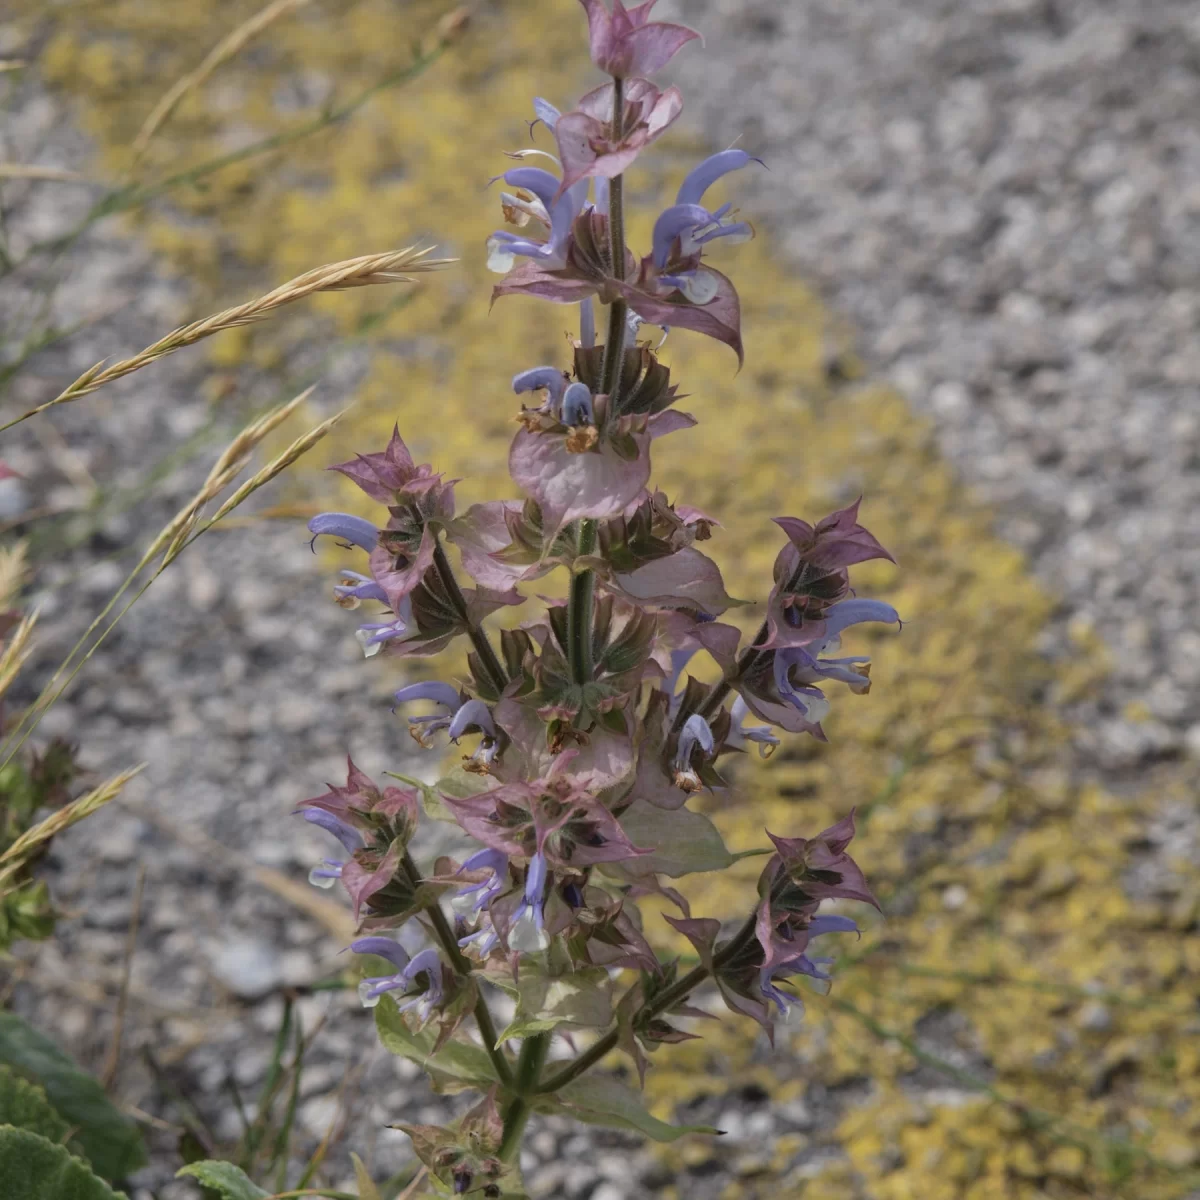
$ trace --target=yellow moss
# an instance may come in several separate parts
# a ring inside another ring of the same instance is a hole
[[[858,856],[889,911],[839,965],[833,997],[811,999],[806,1023],[779,1039],[794,1052],[769,1054],[753,1029],[732,1020],[704,1025],[705,1039],[657,1053],[647,1088],[660,1111],[711,1088],[756,1080],[782,1095],[812,1080],[872,1083],[822,1149],[847,1157],[792,1169],[781,1145],[776,1177],[746,1179],[738,1195],[881,1200],[1013,1200],[1073,1196],[1172,1200],[1192,1178],[1200,1089],[1194,1006],[1200,957],[1194,935],[1196,889],[1160,904],[1132,906],[1119,882],[1154,790],[1132,799],[1073,784],[1063,767],[1068,732],[1035,698],[1079,696],[1101,679],[1105,663],[1094,630],[1071,628],[1075,656],[1052,671],[1035,646],[1052,606],[1015,550],[991,538],[991,517],[961,489],[900,397],[878,385],[833,389],[822,376],[823,353],[843,335],[766,239],[716,254],[736,278],[743,300],[748,365],[737,375],[729,351],[680,331],[664,347],[701,426],[656,448],[657,483],[723,519],[710,547],[735,595],[762,600],[779,540],[767,518],[782,511],[812,517],[865,492],[864,520],[897,555],[901,570],[877,564],[856,579],[861,593],[885,596],[908,618],[903,635],[856,633],[848,649],[876,657],[870,697],[837,696],[827,747],[791,744],[767,763],[746,759],[733,795],[706,805],[736,850],[764,845],[764,831],[812,833],[856,803],[862,812]],[[481,243],[498,221],[498,197],[483,184],[508,164],[498,151],[524,143],[531,95],[565,103],[589,79],[575,0],[531,6],[510,0],[481,9],[467,39],[412,86],[381,93],[349,121],[276,153],[207,177],[136,222],[170,269],[192,280],[200,312],[325,261],[404,244],[424,233],[464,259],[365,335],[374,352],[351,419],[334,435],[327,458],[378,445],[396,419],[417,455],[462,478],[461,503],[509,493],[504,448],[513,431],[509,375],[538,362],[564,362],[573,312],[526,300],[503,300],[490,312]],[[404,62],[408,46],[450,5],[428,1],[335,0],[278,23],[253,53],[224,67],[181,108],[153,146],[146,170],[166,175],[313,117],[328,94],[347,98]],[[116,0],[75,12],[55,30],[42,64],[53,79],[73,91],[114,172],[128,167],[128,143],[158,96],[256,2]],[[349,337],[382,300],[350,292],[213,346],[217,366],[271,365],[284,377],[291,352],[327,329]],[[948,1078],[952,1094],[915,1104],[905,1080],[920,1064],[910,1041],[922,1018],[945,1008],[964,1018],[963,1049],[994,1073],[987,1079]],[[632,176],[632,237],[645,241],[654,210],[700,150],[678,134]],[[749,905],[759,864],[752,861],[686,888],[702,912],[730,916]],[[693,1141],[665,1151],[676,1164],[702,1160],[715,1150]],[[296,484],[310,493],[327,486],[307,467]],[[1103,1001],[1108,1023],[1084,1021],[1085,1006]],[[669,934],[649,905],[648,928]]]

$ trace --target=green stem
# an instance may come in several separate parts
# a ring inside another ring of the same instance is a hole
[[[575,572],[572,578],[568,612],[568,652],[573,680],[578,684],[590,683],[594,671],[592,637],[592,619],[595,577],[591,569]],[[579,522],[577,551],[580,556],[594,552],[598,525],[595,520],[585,519]]]
[[[498,693],[503,691],[508,682],[506,673],[491,644],[486,633],[481,626],[470,623],[467,602],[454,574],[439,537],[435,544],[434,565],[451,601],[462,620],[466,623],[468,635],[490,680]]]
[[[506,1087],[511,1086],[513,1078],[509,1062],[503,1050],[497,1046],[497,1032],[485,999],[479,992],[474,1008],[474,1014],[484,1048],[492,1063],[499,1081]],[[474,968],[459,946],[453,930],[435,899],[424,909],[437,941],[453,969],[460,975],[470,976]],[[415,890],[420,884],[422,876],[410,854],[406,849],[401,865]]]
[[[544,1081],[537,1089],[540,1094],[557,1092],[583,1074],[617,1046],[619,1036],[618,1031],[614,1028],[557,1073]],[[651,1018],[669,1009],[686,998],[711,973],[704,965],[696,967],[642,1008],[634,1020]],[[757,907],[736,934],[713,958],[714,971],[740,953],[755,936]]]
[[[532,1109],[531,1099],[539,1090],[538,1083],[550,1046],[550,1033],[540,1033],[524,1039],[517,1067],[514,1087],[515,1093],[504,1114],[504,1129],[499,1154],[502,1161],[511,1162],[518,1155],[525,1127]]]

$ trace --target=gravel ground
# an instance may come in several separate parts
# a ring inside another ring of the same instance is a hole
[[[681,83],[716,144],[741,135],[772,169],[738,181],[743,208],[766,222],[857,332],[867,361],[936,419],[944,451],[999,509],[1004,534],[1029,550],[1037,572],[1064,597],[1059,633],[1084,620],[1109,639],[1120,668],[1102,700],[1082,713],[1081,748],[1115,780],[1147,759],[1200,748],[1200,642],[1191,601],[1200,573],[1200,530],[1189,514],[1200,494],[1199,356],[1189,342],[1197,311],[1200,142],[1193,130],[1200,80],[1200,22],[1189,4],[958,3],[726,0],[675,6],[707,35],[709,53],[681,56]],[[196,832],[293,877],[327,847],[299,821],[280,831],[280,815],[304,788],[337,776],[346,747],[369,772],[396,761],[397,726],[358,668],[344,612],[316,602],[323,588],[299,531],[286,523],[204,541],[140,603],[45,727],[81,740],[97,774],[149,760],[128,795],[143,811],[185,813],[183,834],[115,807],[58,846],[56,894],[79,914],[39,956],[39,992],[22,984],[16,1003],[54,1013],[54,1024],[89,1062],[103,1062],[130,912],[133,863],[145,864],[144,932],[134,959],[122,1093],[157,1114],[164,1101],[132,1051],[153,1044],[179,1084],[210,1115],[229,1110],[221,1091],[230,1072],[250,1095],[266,1067],[264,1046],[279,1019],[278,987],[303,985],[332,970],[339,943],[316,918],[245,880],[242,860],[196,843]],[[3,451],[29,481],[24,503],[68,508],[85,500],[88,477],[132,483],[147,459],[206,425],[211,379],[181,357],[53,419],[71,453],[27,427]],[[72,276],[54,303],[61,323],[109,314],[63,347],[44,352],[10,392],[14,405],[39,401],[101,357],[135,350],[184,315],[182,291],[154,280],[150,253],[126,235],[93,233],[70,257]],[[304,1134],[318,1139],[334,1114],[347,1062],[364,1084],[348,1090],[348,1118],[363,1129],[445,1113],[404,1064],[373,1050],[368,1025],[344,997],[304,998],[306,1022],[337,1013],[316,1042],[299,1117]],[[195,485],[200,468],[174,474],[157,499],[73,528],[80,543],[42,570],[37,584],[46,619],[38,662],[50,664],[121,578],[120,566]],[[538,1194],[609,1200],[649,1195],[666,1181],[630,1141],[544,1124],[530,1139]],[[78,167],[89,151],[58,104],[29,82],[0,134],[9,159]],[[82,191],[7,188],[7,232],[14,245],[69,229],[87,207]],[[735,1097],[694,1118],[719,1120],[747,1161],[783,1131],[813,1129],[817,1118]],[[166,1137],[134,1200],[169,1200]],[[350,357],[332,370],[321,392],[331,407],[352,389],[360,364]],[[29,311],[33,295],[9,279],[0,288],[0,326]],[[703,1166],[686,1184],[695,1200],[720,1195],[728,1170]],[[381,1171],[406,1161],[407,1139],[385,1130],[373,1159]],[[1130,720],[1129,702],[1145,703],[1151,720]],[[264,401],[266,381],[249,381],[251,398]],[[953,1033],[928,1031],[940,1047]]]
[[[705,33],[708,51],[677,59],[691,115],[718,145],[737,140],[765,158],[770,172],[743,172],[735,184],[742,209],[763,223],[857,333],[872,374],[895,382],[917,410],[934,418],[943,452],[1000,513],[1000,533],[1029,553],[1036,572],[1063,601],[1057,636],[1092,626],[1109,645],[1117,670],[1101,701],[1078,711],[1081,749],[1112,778],[1164,755],[1200,754],[1200,632],[1194,602],[1200,583],[1200,351],[1195,340],[1200,311],[1200,13],[1190,0],[805,0],[679,0],[674,11]]]

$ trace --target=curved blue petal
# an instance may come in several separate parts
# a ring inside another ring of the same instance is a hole
[[[699,204],[706,190],[718,179],[730,172],[744,167],[751,161],[761,163],[761,161],[743,150],[733,148],[713,154],[704,160],[687,175],[677,194],[676,205]]]
[[[581,382],[574,382],[566,389],[562,399],[561,416],[563,423],[570,426],[593,425],[595,420],[592,395],[587,385]]]
[[[899,623],[900,619],[896,610],[891,606],[881,601],[857,598],[842,601],[831,606],[825,616],[826,636],[830,638],[851,625],[866,622]]]
[[[409,955],[400,944],[393,939],[381,936],[372,936],[359,939],[351,943],[350,950],[355,953],[382,957],[393,963],[402,971],[410,964]]]
[[[315,538],[322,535],[335,536],[369,551],[374,549],[378,540],[378,530],[372,523],[364,518],[345,513],[327,512],[316,516],[309,521],[308,528]]]
[[[394,693],[395,704],[416,700],[430,700],[452,711],[458,709],[461,703],[459,692],[449,684],[435,681],[426,681],[405,686]]]

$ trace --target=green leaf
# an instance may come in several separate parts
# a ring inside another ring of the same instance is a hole
[[[687,1134],[720,1134],[719,1130],[709,1126],[677,1126],[659,1120],[645,1108],[638,1094],[617,1079],[601,1076],[591,1076],[573,1081],[557,1093],[555,1102],[560,1110],[585,1123],[637,1131],[657,1142],[672,1142]]]
[[[229,1162],[213,1160],[204,1160],[184,1166],[176,1173],[176,1177],[193,1177],[205,1188],[215,1192],[223,1200],[263,1200],[271,1194],[253,1183],[242,1169]]]
[[[692,873],[723,869],[734,861],[719,832],[709,818],[685,807],[670,811],[643,801],[635,804],[619,818],[622,828],[635,846],[655,848],[653,854],[629,860],[622,865],[624,871],[636,876],[656,872],[675,878]]]
[[[498,1045],[514,1037],[523,1037],[552,1030],[560,1026],[605,1027],[612,1021],[611,984],[607,971],[601,968],[571,970],[567,974],[550,975],[531,957],[521,963],[520,975],[515,987],[517,1006],[512,1022],[499,1036]]]
[[[388,1051],[417,1063],[431,1076],[436,1090],[450,1092],[474,1089],[485,1091],[498,1082],[488,1055],[484,1049],[473,1044],[452,1039],[436,1053],[432,1053],[437,1033],[429,1028],[414,1033],[408,1028],[392,997],[384,995],[375,1010],[376,1029],[381,1042]]]
[[[123,1179],[146,1163],[146,1155],[139,1129],[113,1105],[98,1082],[84,1072],[49,1039],[12,1013],[0,1012],[0,1063],[8,1065],[18,1074],[42,1087],[53,1108],[75,1131],[74,1138],[98,1175],[111,1181]]]
[[[418,779],[394,772],[384,770],[383,774],[396,779],[409,786],[418,790],[425,815],[430,819],[447,822],[454,822],[455,818],[440,796],[439,790],[444,790],[457,797],[459,793],[453,785],[458,782],[454,777],[454,773],[432,786]],[[463,792],[464,796],[483,789],[476,786],[473,791]],[[464,770],[457,773],[469,778],[478,778],[469,776]]]
[[[24,1200],[124,1200],[124,1194],[115,1192],[81,1160],[72,1156],[65,1147],[29,1130],[0,1125],[0,1197]]]
[[[8,1067],[0,1065],[0,1125],[11,1125],[40,1135],[53,1142],[60,1143],[66,1140],[70,1127],[52,1107],[43,1089],[18,1076]]]

